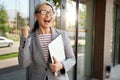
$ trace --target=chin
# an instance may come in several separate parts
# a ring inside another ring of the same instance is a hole
[[[48,28],[52,26],[43,26],[44,28]]]

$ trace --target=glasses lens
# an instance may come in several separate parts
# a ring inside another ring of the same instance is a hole
[[[54,15],[53,11],[49,11],[48,14],[52,16],[53,15]]]
[[[41,10],[41,14],[44,15],[48,12],[45,10]]]
[[[36,13],[39,13],[43,15],[49,14],[51,16],[55,15],[54,14],[54,12],[53,11],[41,10],[40,11],[36,11]]]

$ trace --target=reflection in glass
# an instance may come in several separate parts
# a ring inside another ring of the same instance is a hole
[[[28,23],[29,17],[29,0],[11,0],[13,1],[9,0],[0,0],[0,36],[2,36],[8,39],[10,39],[14,41],[14,43],[12,43],[13,45],[9,47],[8,46],[0,47],[0,60],[1,66],[0,64],[0,69],[16,65],[18,64],[17,58],[18,52],[19,40],[20,34],[19,36],[20,32],[20,28],[24,26],[30,24]],[[4,45],[6,43],[1,43],[0,45]],[[3,42],[2,40],[1,42]],[[10,43],[9,44],[10,46]]]
[[[92,56],[91,52],[92,48],[91,46],[92,42],[91,44],[92,40],[92,16],[93,10],[92,12],[93,8],[93,0],[87,1],[80,0],[79,7],[79,15],[78,13],[79,17],[78,23],[79,24],[75,24],[76,20],[76,2],[72,1],[68,1],[67,3],[66,16],[66,22],[67,27],[65,28],[68,33],[69,36],[71,40],[71,45],[72,43],[73,50],[75,50],[75,46],[76,46],[75,42],[75,38],[76,26],[78,25],[78,42],[77,46],[78,44],[77,48],[78,46],[77,61],[78,59],[77,64],[77,80],[84,80],[88,79],[89,80],[89,78],[91,75],[91,54]],[[72,69],[69,73],[70,78],[71,76],[70,80],[74,80],[73,75],[73,71]]]

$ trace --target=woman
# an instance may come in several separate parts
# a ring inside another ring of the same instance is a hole
[[[29,34],[30,28],[28,27],[23,27],[21,30],[22,35],[21,35],[19,51],[19,57],[18,55],[19,63],[20,65],[25,68],[28,68],[29,76],[29,80],[69,80],[67,73],[67,71],[68,71],[74,66],[75,62],[75,56],[74,56],[72,48],[70,44],[70,41],[65,31],[59,30],[55,28],[52,27],[54,11],[53,6],[48,2],[44,2],[40,3],[36,6],[34,14],[35,18],[36,21],[32,30],[31,34]],[[50,63],[49,53],[48,51],[48,47],[47,47],[50,42],[56,38],[56,37],[61,34],[62,36],[62,38],[64,46],[65,54],[66,58],[65,60],[61,62],[59,61],[53,56],[53,62],[55,63]],[[55,75],[53,74],[57,72],[59,74]]]

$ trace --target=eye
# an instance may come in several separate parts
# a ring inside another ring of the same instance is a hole
[[[40,11],[36,11],[36,13],[39,13],[43,15],[49,14],[51,16],[55,15],[54,14],[54,12],[50,10],[51,11],[43,10],[38,10]]]
[[[41,14],[46,14],[47,12],[48,11],[42,10],[41,9]]]
[[[47,12],[51,15],[54,15],[53,11],[51,11]]]

